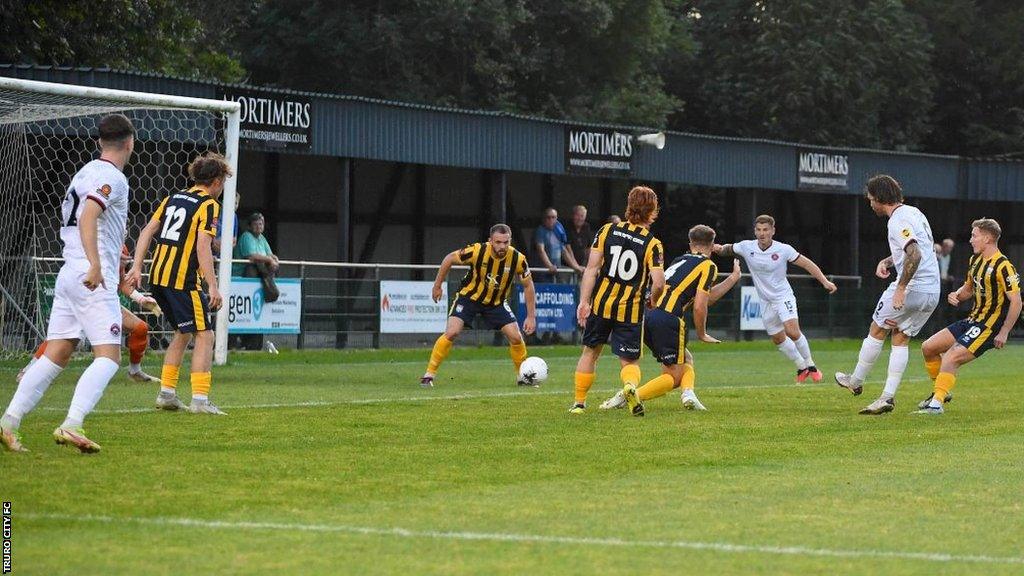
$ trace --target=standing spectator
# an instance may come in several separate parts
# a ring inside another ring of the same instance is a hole
[[[615,214],[613,214],[608,218],[607,223],[613,224],[617,224],[621,222],[622,221],[620,216]]]
[[[554,281],[558,265],[563,262],[579,274],[583,273],[583,268],[578,264],[568,243],[568,239],[558,231],[557,211],[553,208],[547,208],[544,213],[541,225],[537,227],[533,239],[534,266],[546,268],[549,272],[538,275],[538,282],[549,282]]]
[[[951,253],[956,244],[951,238],[946,238],[942,242],[940,250],[937,254],[941,279],[943,283],[952,283],[953,279],[949,273],[949,269],[951,260]]]
[[[578,205],[573,208],[573,213],[572,224],[567,231],[567,238],[575,259],[578,264],[582,267],[587,263],[594,236],[592,229],[586,219],[587,213],[587,208],[582,205]]]
[[[248,227],[239,237],[235,246],[233,256],[234,260],[248,260],[248,263],[239,263],[233,264],[232,275],[252,278],[259,277],[263,286],[264,302],[269,303],[276,301],[280,294],[276,284],[275,279],[279,266],[279,260],[273,253],[263,233],[265,226],[264,216],[258,212],[254,212],[247,219]],[[240,339],[243,348],[250,350],[260,350],[263,345],[263,334],[242,335]]]

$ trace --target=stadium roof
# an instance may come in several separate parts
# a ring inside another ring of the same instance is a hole
[[[495,111],[467,110],[346,95],[317,93],[171,77],[163,74],[106,69],[0,64],[0,75],[55,82],[217,99],[224,90],[257,90],[266,94],[307,99],[313,104],[312,143],[304,153],[480,169],[566,174],[566,126],[610,129],[634,134],[653,132],[657,128],[559,120]],[[845,155],[850,168],[846,193],[858,195],[868,177],[880,171],[898,176],[910,196],[995,200],[1024,200],[1024,162],[994,158],[984,159],[884,150],[804,145],[800,143],[667,131],[666,148],[635,147],[630,178],[706,186],[798,190],[799,153],[808,151]]]

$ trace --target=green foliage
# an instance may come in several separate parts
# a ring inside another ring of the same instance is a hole
[[[199,19],[194,16],[185,3],[174,0],[110,0],[100,3],[84,0],[36,0],[31,2],[4,3],[4,15],[0,29],[5,41],[0,46],[0,61],[46,65],[106,67],[149,71],[210,80],[237,81],[243,77],[243,70],[237,61],[213,49],[203,41],[205,32]]]
[[[662,1],[591,0],[567,2],[436,0],[409,2],[358,1],[349,3],[343,11],[330,2],[310,2],[300,10],[286,0],[266,1],[245,32],[243,61],[256,82],[302,89],[345,93],[439,105],[492,109],[574,119],[663,125],[667,115],[678,107],[678,101],[664,91],[656,66],[670,48],[681,46],[671,38]]]
[[[1003,154],[1024,157],[1024,21],[1024,7],[1021,3],[1002,0],[907,0],[908,8],[926,21],[935,45],[931,65],[938,79],[933,117],[933,129],[926,142],[929,149],[969,156]]]
[[[814,144],[916,149],[929,129],[928,118],[934,81],[929,65],[930,40],[922,23],[892,0],[868,0],[861,2],[834,2],[830,0],[794,0],[786,2],[764,2],[749,0],[696,2],[692,12],[694,33],[702,49],[688,74],[681,74],[673,88],[688,96],[689,107],[679,124],[718,134],[803,141]]]

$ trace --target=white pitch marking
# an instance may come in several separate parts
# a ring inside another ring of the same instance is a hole
[[[456,400],[467,400],[514,397],[553,395],[571,395],[571,390],[550,390],[543,390],[502,392],[472,392],[440,396],[386,397],[332,401],[305,401],[290,403],[270,403],[235,405],[219,405],[223,409],[265,409],[333,406],[390,403]],[[744,385],[706,386],[704,390],[765,389],[774,388],[827,389],[831,387],[820,384]],[[97,409],[91,414],[119,414],[156,413],[160,411],[155,408]],[[613,394],[619,389],[608,389],[606,390],[592,390],[597,394]],[[63,412],[67,409],[55,407],[43,407],[39,410]]]
[[[114,524],[134,524],[192,527],[229,530],[261,530],[352,534],[450,540],[510,542],[529,542],[545,544],[567,544],[571,545],[657,548],[703,550],[726,553],[754,553],[793,556],[894,559],[949,563],[953,562],[1024,565],[1024,557],[955,554],[897,551],[812,548],[800,546],[776,546],[676,540],[634,540],[611,538],[457,531],[413,530],[395,527],[387,528],[345,525],[206,520],[189,518],[152,517],[121,517],[90,515],[46,514],[22,514],[21,518]]]

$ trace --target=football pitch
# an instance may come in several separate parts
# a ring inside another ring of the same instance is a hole
[[[879,394],[889,353],[884,352],[860,398],[832,384],[831,372],[853,368],[859,341],[812,341],[816,361],[827,377],[821,384],[793,384],[793,369],[767,341],[695,346],[698,394],[709,412],[684,412],[677,391],[648,403],[645,419],[596,407],[618,388],[618,362],[608,354],[601,360],[587,415],[569,415],[576,347],[532,348],[550,364],[550,378],[540,389],[516,388],[506,349],[456,346],[431,390],[417,385],[429,350],[323,351],[235,354],[229,367],[215,368],[212,398],[229,417],[157,412],[151,407],[158,387],[131,383],[121,371],[85,427],[104,450],[96,456],[53,445],[49,432],[61,421],[84,362],[79,360],[57,380],[21,428],[29,454],[0,453],[0,497],[12,503],[13,574],[841,574],[1020,574],[1024,569],[1024,417],[1020,386],[1024,345],[991,352],[963,370],[945,416],[909,415],[930,388],[915,341],[895,412],[876,418],[855,413]],[[0,363],[0,402],[5,408],[15,388],[16,363]],[[642,364],[645,381],[659,371],[648,355]],[[145,368],[159,374],[159,355],[149,354]],[[187,375],[179,390],[188,397]]]

